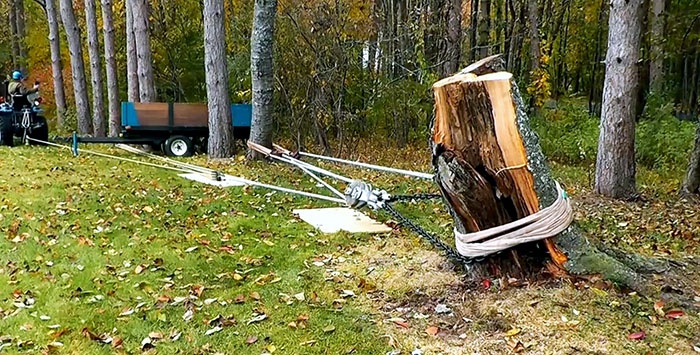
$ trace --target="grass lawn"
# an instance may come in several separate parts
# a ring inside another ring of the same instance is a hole
[[[654,309],[654,301],[623,292],[595,278],[571,280],[493,280],[489,288],[466,284],[448,262],[414,235],[399,230],[383,235],[321,234],[292,215],[293,208],[334,206],[328,203],[252,188],[219,188],[188,181],[169,171],[86,155],[75,158],[52,147],[0,147],[0,353],[57,353],[64,354],[140,353],[143,349],[162,354],[346,354],[410,353],[419,348],[426,354],[500,353],[563,354],[700,354],[700,315],[687,309],[669,313],[669,307]],[[585,168],[554,166],[555,173],[577,200],[577,219],[586,231],[629,250],[683,259],[697,253],[700,238],[698,206],[672,196],[675,180],[642,170],[639,181],[648,202],[620,203],[591,197]],[[314,192],[314,186],[306,176],[286,166],[241,161],[216,167],[229,173],[265,182]],[[427,170],[428,158],[423,150],[362,147],[354,158],[410,169]],[[398,177],[343,168],[344,173],[370,181],[392,192],[434,192],[430,182],[417,182]],[[401,210],[432,230],[446,236],[452,222],[440,203],[405,206]],[[644,331],[644,340],[630,340],[627,335]],[[207,161],[197,156],[187,161],[202,165]],[[104,147],[99,150],[125,154]],[[372,214],[382,221],[388,216]]]

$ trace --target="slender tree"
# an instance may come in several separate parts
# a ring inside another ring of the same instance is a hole
[[[478,37],[479,56],[482,58],[486,57],[491,53],[490,48],[491,44],[490,42],[491,20],[491,0],[480,0],[479,8]]]
[[[445,62],[443,71],[447,76],[455,73],[459,70],[459,66],[461,57],[462,27],[462,0],[447,0],[448,12],[447,41],[447,57]]]
[[[104,137],[106,129],[104,111],[104,93],[102,77],[102,62],[100,56],[100,52],[98,36],[96,9],[95,0],[85,0],[84,4],[85,8],[87,33],[88,48],[88,52],[90,63],[90,69],[93,99],[93,122],[94,136],[99,137]]]
[[[118,79],[116,57],[112,0],[101,0],[103,26],[104,44],[104,52],[106,68],[107,93],[108,99],[109,123],[109,136],[117,136],[120,129],[120,109]]]
[[[533,72],[540,67],[540,50],[539,29],[538,0],[528,0],[528,14],[529,20],[530,38],[531,72]]]
[[[25,17],[24,0],[13,0],[15,12],[16,30],[17,42],[19,50],[19,56],[18,60],[20,71],[26,74],[27,68],[27,62],[28,56],[26,44],[26,32]]]
[[[139,102],[139,87],[138,66],[137,64],[138,60],[135,40],[133,14],[132,7],[133,0],[126,0],[126,39],[127,83],[127,99],[131,102]]]
[[[225,18],[224,3],[219,0],[204,0],[203,12],[204,26],[204,46],[206,81],[208,103],[209,127],[208,152],[209,158],[228,158],[234,154],[233,135],[233,129],[228,91],[228,78],[226,60],[225,25],[224,24]]]
[[[632,198],[636,194],[635,177],[635,152],[634,147],[637,91],[638,87],[638,73],[637,64],[640,54],[642,0],[612,0],[610,4],[608,47],[606,59],[606,71],[604,83],[600,134],[596,166],[595,191],[600,194],[615,198]]]
[[[48,39],[49,41],[52,66],[52,71],[54,91],[55,101],[57,112],[57,126],[62,129],[66,111],[66,101],[63,76],[63,65],[60,52],[61,48],[60,43],[60,38],[59,25],[56,7],[55,0],[46,0],[44,5],[48,23],[49,31]]]
[[[651,58],[649,70],[649,80],[651,91],[657,91],[662,90],[664,73],[664,51],[663,47],[664,43],[664,39],[666,18],[666,0],[652,0],[651,25],[651,37],[650,35],[651,46],[650,50]]]
[[[60,7],[61,15],[68,42],[71,62],[71,68],[76,107],[78,126],[78,133],[85,135],[93,133],[90,111],[85,73],[85,68],[83,56],[81,36],[80,30],[75,17],[72,0],[60,0]]]
[[[700,122],[699,122],[696,130],[695,141],[694,149],[691,156],[687,172],[683,185],[682,189],[682,193],[689,195],[691,194],[700,195]]]
[[[139,89],[140,102],[150,102],[155,101],[156,95],[154,84],[154,77],[149,26],[149,2],[146,0],[131,0],[131,7],[133,23],[134,39],[136,46]]]
[[[253,109],[250,138],[251,141],[271,148],[273,122],[272,118],[273,108],[273,50],[274,26],[277,4],[277,0],[255,0],[253,26],[251,37],[251,65],[252,87],[252,103]],[[248,158],[258,158],[259,154],[249,149]]]
[[[12,50],[11,52],[13,68],[20,68],[20,51],[18,34],[17,29],[17,19],[16,21],[17,13],[16,8],[13,1],[10,7],[8,13],[8,20],[10,31]]]

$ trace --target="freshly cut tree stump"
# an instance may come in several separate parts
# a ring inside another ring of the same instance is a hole
[[[491,56],[471,65],[461,72],[434,84],[435,116],[432,122],[432,150],[435,179],[441,190],[454,221],[455,230],[461,233],[471,233],[506,224],[523,218],[551,205],[556,200],[558,193],[536,136],[530,126],[519,91],[510,73],[499,71],[503,61],[497,56]],[[692,299],[693,289],[698,286],[675,272],[673,267],[676,263],[627,253],[595,243],[584,236],[574,222],[567,229],[554,238],[520,245],[507,251],[490,255],[466,266],[468,278],[477,281],[487,277],[529,277],[541,274],[543,270],[582,275],[599,275],[623,287],[627,287],[649,296],[663,295],[680,302]],[[677,292],[665,292],[665,290],[686,290],[681,298]]]

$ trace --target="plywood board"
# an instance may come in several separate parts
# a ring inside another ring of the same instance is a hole
[[[392,229],[386,225],[377,221],[358,211],[348,208],[322,208],[318,209],[297,209],[292,212],[306,222],[317,228],[324,233],[335,233],[343,230],[352,233],[383,233],[390,232]]]
[[[221,181],[217,181],[210,178],[201,174],[195,173],[178,174],[182,177],[194,181],[220,187],[245,186],[245,184],[241,181],[232,179],[225,176],[223,176]]]

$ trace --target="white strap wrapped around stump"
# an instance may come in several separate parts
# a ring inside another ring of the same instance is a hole
[[[456,247],[461,255],[469,257],[485,256],[511,248],[520,244],[549,238],[555,236],[566,229],[573,220],[573,211],[568,196],[558,183],[556,184],[558,196],[555,202],[550,206],[516,221],[503,225],[472,233],[461,233],[455,230]]]

